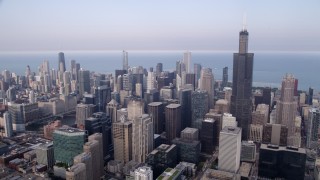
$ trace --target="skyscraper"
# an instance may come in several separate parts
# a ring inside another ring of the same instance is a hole
[[[249,134],[249,124],[251,124],[252,100],[252,89],[253,67],[253,61],[254,53],[248,53],[248,38],[249,34],[245,27],[240,33],[239,44],[239,53],[234,53],[233,58],[233,84],[231,100],[231,114],[237,118],[238,124],[242,129],[242,139],[247,141]]]
[[[307,143],[306,147],[312,149],[317,149],[319,143],[318,142],[318,131],[320,120],[320,113],[319,109],[313,108],[309,110],[309,112],[308,119],[306,125]]]
[[[218,160],[219,158],[218,169],[220,170],[235,173],[237,172],[240,166],[240,162],[241,144],[241,128],[235,127],[229,127],[227,126],[222,129],[220,133],[219,148],[219,153]]]
[[[90,72],[88,70],[84,70],[82,68],[79,72],[79,94],[82,96],[85,92],[90,93]]]
[[[62,73],[66,71],[65,60],[64,53],[63,52],[59,52],[58,57],[59,55],[59,59],[57,60],[59,60],[58,67],[60,72],[62,72]]]
[[[140,163],[145,162],[147,154],[148,154],[153,150],[153,146],[154,142],[153,141],[154,137],[153,124],[152,120],[149,115],[145,114],[142,115],[142,116],[134,118],[132,122],[132,146],[133,152],[132,150],[133,155],[132,156],[134,161]]]
[[[126,71],[129,69],[128,62],[128,52],[127,52],[123,50],[123,70],[127,70]]]
[[[181,130],[181,105],[179,104],[169,104],[165,109],[165,120],[166,124],[165,124],[167,143],[170,144],[171,144],[171,142],[174,138],[179,137]]]
[[[165,121],[164,112],[164,106],[162,102],[153,102],[148,104],[148,112],[149,114],[152,118],[154,126],[154,133],[157,134],[161,134],[164,130]]]
[[[114,159],[120,161],[124,163],[124,164],[132,160],[132,122],[130,121],[126,121],[124,118],[122,121],[113,123],[113,131],[114,151]]]
[[[221,88],[222,89],[227,86],[228,80],[228,67],[224,67],[223,70],[223,74]]]
[[[207,91],[203,90],[197,90],[193,92],[192,91],[191,100],[191,118],[192,116],[191,123],[191,127],[194,128],[201,129],[203,118],[204,120],[204,117],[208,111],[209,97]],[[188,112],[184,112],[182,113],[186,113]],[[184,121],[186,120],[184,119],[183,119]]]
[[[186,71],[187,73],[191,73],[191,52],[188,51],[184,53],[183,56],[183,62],[185,65]]]
[[[297,108],[297,103],[294,98],[294,94],[295,80],[294,76],[290,74],[286,74],[282,81],[281,93],[281,97],[280,98],[277,102],[276,112],[276,116],[277,124],[281,124],[287,126],[288,130],[288,138],[289,138],[295,134],[295,123],[294,125]]]
[[[198,86],[198,81],[200,77],[200,73],[202,68],[200,64],[194,64],[194,70],[196,85],[197,88]]]
[[[201,73],[199,83],[199,89],[202,90],[206,90],[208,93],[209,100],[209,104],[208,108],[210,109],[214,107],[214,79],[212,71],[212,69],[208,68],[203,68],[201,71]]]

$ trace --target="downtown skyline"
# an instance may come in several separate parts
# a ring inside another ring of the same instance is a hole
[[[319,2],[314,0],[307,3],[296,1],[269,1],[265,3],[247,1],[232,1],[228,2],[208,1],[195,2],[189,1],[172,1],[150,2],[146,1],[122,2],[99,1],[94,3],[83,1],[72,1],[64,2],[60,1],[48,2],[33,0],[26,2],[14,1],[0,1],[0,21],[2,25],[0,32],[0,38],[3,42],[0,46],[0,51],[41,51],[48,50],[55,51],[78,50],[190,50],[234,51],[238,48],[234,43],[238,38],[234,32],[241,30],[243,13],[247,14],[247,24],[252,34],[250,44],[251,51],[319,51],[320,33],[320,27],[316,22],[320,14],[317,9]]]

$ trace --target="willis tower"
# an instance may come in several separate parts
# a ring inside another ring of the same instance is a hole
[[[253,61],[254,53],[248,53],[248,39],[249,33],[244,25],[243,28],[239,35],[240,35],[239,40],[239,53],[234,53],[233,58],[233,86],[231,100],[231,112],[233,116],[235,116],[239,126],[242,128],[242,140],[248,140],[249,132],[249,125],[251,124],[252,102],[252,88],[253,66]]]

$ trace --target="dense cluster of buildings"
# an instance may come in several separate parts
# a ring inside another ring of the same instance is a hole
[[[232,83],[228,83],[228,67],[223,68],[223,81],[215,81],[212,69],[203,67],[195,63],[193,71],[191,65],[191,52],[185,52],[181,61],[176,62],[176,71],[164,71],[161,63],[157,63],[155,71],[152,67],[148,71],[142,67],[128,67],[128,52],[123,51],[123,67],[113,74],[98,74],[83,69],[75,60],[71,60],[71,68],[67,70],[63,52],[59,53],[58,70],[50,69],[48,60],[42,63],[38,72],[32,72],[28,65],[25,74],[21,76],[4,69],[0,77],[0,125],[2,141],[0,147],[0,163],[6,167],[22,173],[21,178],[36,176],[77,180],[120,179],[141,179],[145,180],[156,179],[225,179],[318,179],[320,172],[319,124],[320,120],[319,102],[311,87],[307,93],[297,90],[298,81],[290,73],[283,77],[281,89],[261,88],[252,89],[254,54],[248,52],[248,32],[245,28],[240,32],[239,45],[239,52],[233,54],[233,76]],[[37,136],[30,139],[20,138],[35,133],[26,130],[26,127],[45,122],[42,132],[38,132]],[[64,115],[73,114],[74,124],[65,125]],[[0,172],[0,176],[5,178],[7,174]],[[34,142],[29,142],[34,138]]]

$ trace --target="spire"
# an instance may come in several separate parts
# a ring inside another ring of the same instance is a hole
[[[243,18],[243,24],[242,31],[246,31],[247,29],[246,17],[246,13],[244,11]]]

